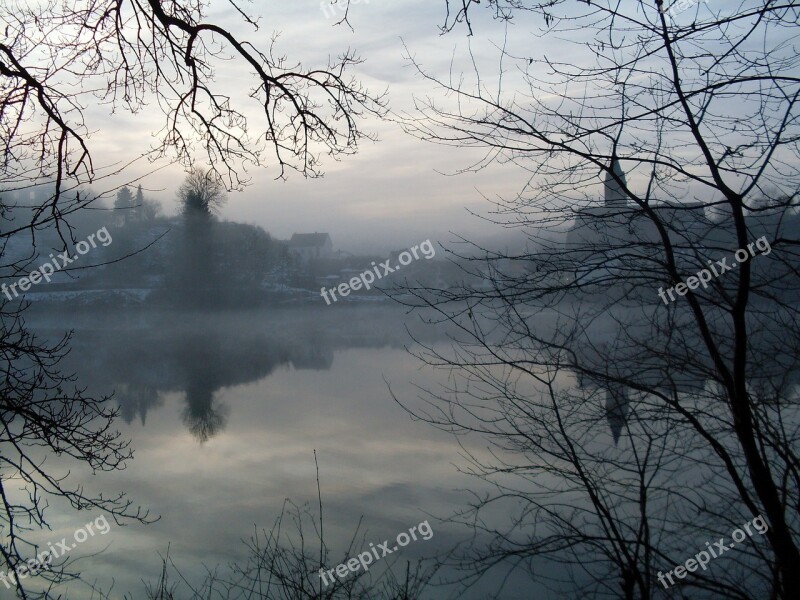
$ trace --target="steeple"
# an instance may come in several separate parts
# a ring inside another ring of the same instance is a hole
[[[627,198],[622,187],[614,178],[610,172],[607,172],[604,187],[604,202],[606,207],[620,207],[624,208],[627,204]],[[626,186],[626,180],[618,159],[614,155],[611,165],[611,171],[619,177]]]
[[[629,400],[626,388],[615,384],[610,384],[608,389],[605,391],[606,403],[606,416],[614,441],[615,445],[617,445],[623,429],[625,426],[629,409]]]

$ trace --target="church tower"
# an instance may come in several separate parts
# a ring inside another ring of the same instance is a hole
[[[606,207],[611,208],[624,208],[627,204],[627,198],[622,186],[613,178],[610,172],[607,172],[604,187],[604,202]],[[618,160],[615,156],[611,164],[611,169],[622,181],[626,186],[626,179]]]
[[[606,418],[610,428],[615,445],[617,445],[624,427],[625,427],[629,410],[629,401],[627,389],[615,383],[608,383],[609,387],[605,392],[606,404],[605,402]]]

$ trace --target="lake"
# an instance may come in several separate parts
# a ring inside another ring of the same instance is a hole
[[[94,395],[112,394],[120,408],[119,431],[131,441],[136,455],[125,470],[93,476],[83,466],[72,472],[73,483],[84,483],[90,490],[125,491],[132,500],[162,518],[151,525],[112,526],[107,535],[91,537],[70,555],[84,556],[106,549],[77,563],[85,579],[94,583],[113,597],[145,595],[142,580],[154,582],[162,569],[159,556],[167,554],[188,580],[198,584],[206,570],[246,558],[245,540],[257,529],[271,529],[287,498],[318,513],[316,451],[323,508],[324,534],[335,564],[362,550],[357,541],[348,555],[348,545],[361,520],[362,541],[376,544],[428,519],[434,532],[431,539],[412,542],[392,557],[404,561],[437,554],[470,533],[438,522],[469,502],[465,488],[476,489],[476,481],[456,469],[464,463],[454,436],[412,418],[391,396],[419,409],[423,404],[419,390],[448,382],[448,374],[425,366],[406,349],[416,347],[406,328],[426,344],[447,346],[445,329],[428,326],[393,306],[357,307],[344,306],[202,313],[128,312],[104,315],[90,313],[58,314],[33,308],[28,324],[40,335],[54,337],[73,327],[72,350],[62,367],[77,374],[77,383]],[[43,544],[58,541],[98,515],[53,503],[48,513],[53,530],[34,537]],[[60,587],[73,598],[90,597],[88,586],[76,581]],[[530,591],[521,590],[505,597],[529,597]],[[445,589],[439,587],[430,597],[446,597]],[[55,461],[61,471],[75,465]],[[477,586],[473,597],[482,597],[484,586]]]

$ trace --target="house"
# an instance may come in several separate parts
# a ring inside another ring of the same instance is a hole
[[[288,243],[288,249],[291,254],[305,262],[313,259],[326,258],[331,258],[333,255],[332,240],[328,233],[318,233],[294,233]]]

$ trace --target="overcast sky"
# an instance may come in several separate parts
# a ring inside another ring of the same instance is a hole
[[[494,207],[480,196],[509,197],[521,190],[527,175],[512,167],[488,169],[485,173],[445,176],[466,165],[480,153],[429,144],[407,135],[395,122],[363,121],[362,126],[380,137],[377,143],[365,142],[358,154],[336,162],[327,158],[323,164],[324,177],[314,180],[290,172],[288,181],[275,180],[277,169],[270,168],[248,171],[252,181],[245,191],[232,193],[220,216],[225,219],[256,224],[282,239],[296,232],[329,231],[337,248],[353,252],[405,247],[427,239],[452,239],[451,231],[479,238],[509,235],[469,214],[469,210],[484,214]],[[459,71],[470,66],[463,61],[469,43],[483,62],[488,75],[497,70],[498,51],[490,45],[502,42],[505,26],[484,15],[480,22],[480,35],[468,39],[463,29],[441,37],[438,28],[444,18],[444,2],[429,0],[363,0],[349,9],[353,32],[346,25],[334,26],[337,7],[329,8],[327,17],[318,0],[253,2],[247,9],[261,18],[258,32],[243,23],[224,1],[215,2],[207,19],[227,26],[241,38],[265,50],[273,32],[280,32],[278,49],[292,60],[302,60],[306,67],[324,67],[329,57],[353,47],[365,61],[353,71],[363,83],[376,92],[389,88],[389,108],[398,114],[411,110],[414,94],[421,97],[440,94],[430,83],[421,79],[405,58],[404,42],[422,64],[444,77],[455,54]],[[124,161],[145,150],[154,142],[152,136],[163,124],[163,114],[152,104],[135,116],[121,111],[112,116],[106,106],[87,107],[94,133],[92,147],[97,163]],[[176,212],[175,193],[183,177],[183,168],[173,164],[144,180],[144,187],[153,190],[149,195],[161,201],[168,214]],[[250,77],[245,67],[231,64],[217,75],[225,89],[240,90],[244,101]],[[534,45],[538,43],[526,25],[511,32]],[[126,171],[127,179],[144,173],[148,167],[142,164]]]
[[[324,177],[314,180],[290,172],[288,181],[274,180],[278,173],[274,166],[247,172],[252,181],[244,191],[231,193],[221,218],[257,224],[278,238],[287,238],[294,232],[330,232],[335,248],[353,252],[399,249],[428,239],[444,241],[454,239],[453,233],[479,240],[490,238],[503,245],[510,233],[469,213],[487,214],[497,206],[483,198],[511,198],[522,190],[529,173],[511,164],[493,166],[477,174],[447,175],[476,161],[481,151],[433,145],[413,138],[392,121],[362,121],[361,127],[380,136],[378,143],[365,142],[356,156],[344,157],[339,163],[324,156]],[[266,51],[273,33],[280,32],[276,53],[286,55],[290,63],[301,60],[305,68],[325,67],[329,57],[354,48],[365,61],[351,72],[374,93],[388,88],[390,110],[397,114],[413,113],[413,99],[430,97],[445,101],[441,91],[420,76],[409,63],[403,43],[427,71],[446,80],[451,69],[456,74],[472,71],[470,48],[485,89],[492,90],[499,72],[499,46],[505,45],[511,56],[543,58],[581,62],[574,43],[582,31],[570,32],[572,44],[555,36],[538,37],[533,33],[543,25],[539,17],[517,13],[511,25],[493,19],[484,4],[474,7],[473,38],[462,27],[442,37],[439,28],[445,17],[445,0],[361,0],[349,8],[352,28],[334,23],[343,13],[327,0],[260,0],[244,7],[260,20],[258,32],[245,23],[226,0],[213,0],[207,20],[223,25],[239,37]],[[152,104],[135,116],[122,111],[112,116],[107,106],[87,107],[95,162],[124,162],[152,146],[152,135],[164,125],[164,115]],[[256,108],[246,97],[252,77],[245,65],[232,62],[217,70],[217,81],[247,115]],[[171,165],[143,181],[169,214],[176,212],[175,195],[184,175],[183,167]],[[504,62],[504,94],[519,84],[517,65]],[[714,3],[697,5],[698,10],[724,10],[729,2],[718,0]],[[143,164],[126,171],[127,179],[143,174],[147,167]],[[602,194],[602,179],[598,174],[596,195]],[[692,19],[689,10],[676,18]]]

